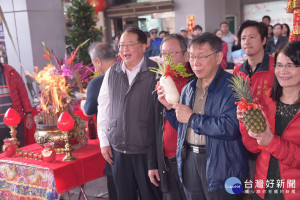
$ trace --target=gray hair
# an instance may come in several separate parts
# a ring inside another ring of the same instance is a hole
[[[189,47],[190,49],[192,45],[201,46],[208,42],[209,45],[211,50],[215,52],[222,52],[222,40],[214,34],[207,32],[206,32],[201,35],[195,36],[191,41],[189,45]]]
[[[187,43],[185,39],[182,35],[178,34],[171,34],[167,36],[166,36],[161,43],[160,49],[162,52],[162,49],[161,49],[164,42],[168,41],[169,40],[173,39],[177,40],[180,44],[183,54],[187,51]]]
[[[98,58],[102,60],[106,60],[115,59],[115,53],[113,49],[110,44],[107,44],[99,42],[94,42],[89,46],[88,50],[89,54],[92,58],[93,59]]]

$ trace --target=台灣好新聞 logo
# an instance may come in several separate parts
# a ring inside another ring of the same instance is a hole
[[[232,177],[228,178],[225,182],[225,185],[224,186],[226,191],[231,194],[241,194],[243,190],[243,187],[240,180],[238,178],[234,177]]]

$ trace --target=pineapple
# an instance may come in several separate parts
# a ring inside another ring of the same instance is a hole
[[[259,106],[259,105],[253,103],[253,97],[251,94],[251,90],[248,85],[248,76],[245,81],[242,78],[239,74],[238,75],[233,77],[230,81],[233,85],[229,85],[234,91],[234,96],[240,101],[236,103],[238,105],[238,109],[243,110],[244,110],[243,117],[242,121],[246,127],[246,129],[256,133],[261,133],[265,131],[266,127],[266,121]]]

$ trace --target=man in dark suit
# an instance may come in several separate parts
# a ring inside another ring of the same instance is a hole
[[[288,42],[288,38],[286,37],[281,36],[282,30],[282,25],[278,23],[274,25],[273,30],[273,36],[268,38],[266,46],[265,51],[267,54],[271,55],[275,54],[276,51],[279,47]]]

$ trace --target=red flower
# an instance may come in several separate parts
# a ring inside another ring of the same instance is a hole
[[[170,70],[170,65],[166,65],[166,72],[169,72]]]

